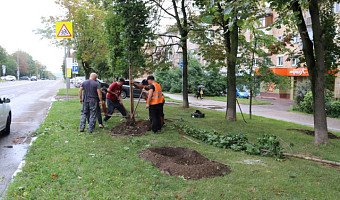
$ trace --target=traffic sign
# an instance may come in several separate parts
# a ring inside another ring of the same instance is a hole
[[[183,61],[180,62],[180,67],[183,68]]]
[[[72,22],[56,22],[56,38],[60,39],[73,38],[73,29]]]
[[[72,67],[72,73],[74,74],[78,74],[79,69],[78,64],[79,63],[74,63]]]

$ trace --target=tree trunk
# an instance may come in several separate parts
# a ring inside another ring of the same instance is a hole
[[[87,62],[83,62],[83,67],[85,74],[85,78],[86,80],[90,78],[90,69],[87,65],[89,64]]]
[[[305,57],[311,83],[313,97],[314,119],[314,126],[315,132],[314,143],[315,145],[324,144],[328,144],[327,121],[325,107],[324,84],[324,75],[325,71],[324,62],[324,53],[322,41],[322,37],[317,0],[312,0],[310,4],[310,11],[312,19],[312,24],[315,46],[316,57],[314,53],[313,43],[309,37],[306,24],[302,14],[301,6],[297,0],[292,3],[292,10],[297,13],[298,20],[302,22],[297,24],[300,35],[303,45],[303,52]]]
[[[182,41],[183,60],[182,77],[182,86],[183,104],[183,108],[189,108],[188,93],[188,58],[187,45],[187,41],[186,39]]]
[[[320,19],[318,4],[318,0],[311,0],[309,5],[309,9],[311,14],[314,43],[315,50],[316,66],[316,76],[314,92],[313,96],[314,108],[314,127],[315,131],[314,144],[317,145],[324,144],[328,144],[328,138],[327,121],[325,105],[324,75],[326,71],[324,63],[325,63],[324,48],[322,37],[322,30],[321,26]]]
[[[131,113],[130,118],[133,122],[134,120],[134,115],[132,115],[132,113],[134,109],[134,104],[133,91],[132,76],[132,62],[130,58],[129,63],[129,82],[130,88],[129,92],[130,96],[130,115]]]
[[[238,39],[238,26],[236,21],[236,19],[232,29],[230,37],[231,43],[230,53],[227,53],[227,66],[228,64],[227,71],[227,78],[228,84],[227,89],[227,108],[226,119],[228,120],[235,121],[237,120],[236,115],[236,63],[237,59]]]

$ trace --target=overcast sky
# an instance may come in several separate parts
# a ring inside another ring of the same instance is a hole
[[[6,49],[9,54],[10,54],[18,50],[24,51],[28,53],[36,60],[47,66],[47,69],[55,73],[61,73],[60,68],[62,64],[64,52],[63,48],[57,48],[50,44],[50,41],[46,39],[40,40],[40,35],[37,35],[32,31],[38,28],[43,28],[41,21],[42,16],[48,17],[49,16],[61,15],[59,9],[54,2],[54,0],[0,0],[0,46]]]
[[[63,62],[64,51],[62,47],[58,48],[50,44],[50,40],[46,39],[41,40],[41,36],[34,33],[33,31],[39,28],[43,28],[43,24],[41,24],[41,17],[57,16],[63,14],[59,7],[53,2],[56,0],[0,0],[0,46],[6,49],[9,55],[18,50],[24,51],[30,54],[34,60],[37,60],[41,63],[46,66],[48,70],[54,73],[61,73],[61,66]],[[162,19],[162,25],[173,24],[173,19]]]

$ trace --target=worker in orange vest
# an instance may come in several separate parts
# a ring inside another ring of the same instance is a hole
[[[139,89],[143,89],[142,92],[143,92],[142,97],[142,98],[146,100],[146,102],[148,101],[149,89],[150,89],[148,83],[148,82],[145,78],[142,82],[142,84],[139,84],[133,81],[132,82],[135,87]],[[162,128],[165,123],[164,116],[163,107],[164,109],[165,99],[162,104],[161,113],[162,111],[161,118],[161,122]],[[151,117],[150,120],[152,120]]]
[[[162,125],[161,118],[163,114],[164,96],[162,92],[161,86],[156,82],[155,81],[153,76],[148,76],[147,79],[149,86],[148,96],[146,104],[146,108],[149,109],[149,116],[152,123],[152,131],[155,133],[159,133],[161,130]]]

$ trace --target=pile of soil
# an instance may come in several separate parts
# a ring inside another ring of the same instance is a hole
[[[300,129],[286,129],[289,131],[297,131],[308,135],[315,136],[315,132],[310,130]],[[333,139],[340,139],[340,137],[335,135],[330,132],[328,132],[328,138]]]
[[[110,135],[115,136],[123,137],[136,136],[141,136],[145,135],[146,132],[151,130],[151,124],[149,120],[139,120],[134,122],[127,120],[127,121],[122,123],[115,127],[111,130]]]
[[[218,176],[223,176],[230,173],[231,171],[226,165],[215,161],[210,160],[202,155],[196,151],[191,149],[179,147],[159,147],[155,148],[150,148],[140,154],[141,158],[151,162],[158,168],[159,168],[162,173],[167,175],[178,176],[178,177],[182,176],[187,179],[193,179],[210,178]]]

